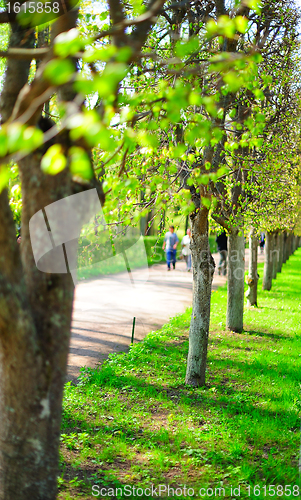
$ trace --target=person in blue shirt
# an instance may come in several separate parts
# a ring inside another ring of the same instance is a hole
[[[164,238],[163,248],[166,252],[167,268],[169,272],[171,269],[171,261],[173,265],[173,269],[175,269],[176,259],[176,251],[179,240],[177,235],[174,231],[174,226],[170,226],[169,229]]]

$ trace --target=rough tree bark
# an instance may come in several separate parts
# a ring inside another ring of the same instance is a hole
[[[244,297],[244,284],[245,262],[245,247],[244,236],[239,234],[239,229],[233,229],[229,231],[228,246],[228,280],[227,303],[227,312],[226,327],[230,330],[239,333],[243,332],[243,319]]]
[[[246,293],[247,301],[247,307],[256,306],[257,308],[257,296],[258,274],[257,270],[258,252],[258,238],[255,229],[251,228],[249,236],[249,271],[247,283],[248,283],[248,289]]]
[[[273,234],[273,245],[272,256],[273,262],[272,279],[276,279],[277,277],[277,272],[278,262],[279,250],[278,245],[279,241],[278,238],[278,234],[279,233],[275,232]]]
[[[279,251],[279,255],[277,267],[277,272],[280,273],[281,273],[282,269],[283,259],[283,250],[284,242],[283,244],[284,236],[283,232],[280,232],[279,235],[279,246],[278,244]]]
[[[193,270],[193,296],[192,313],[189,334],[189,350],[187,362],[186,380],[186,384],[194,386],[201,386],[205,384],[205,378],[207,354],[209,331],[211,294],[212,283],[215,265],[214,260],[210,252],[208,233],[208,209],[202,208],[190,216],[192,230],[191,247]]]
[[[287,236],[288,238],[287,232],[284,232],[283,235],[283,264],[285,264],[287,260]]]
[[[265,254],[264,267],[263,286],[263,290],[271,290],[272,286],[273,264],[273,235],[270,231],[266,233]]]
[[[1,261],[0,278],[0,299],[1,303],[0,334],[0,500],[30,499],[51,500],[56,498],[61,407],[62,395],[65,378],[69,341],[74,286],[70,274],[48,275],[39,271],[35,264],[31,248],[28,223],[32,215],[49,204],[73,193],[71,177],[68,171],[51,178],[43,174],[40,167],[42,153],[38,151],[19,162],[22,185],[23,211],[22,216],[22,240],[19,247],[15,241],[14,228],[6,191],[2,192],[0,198],[2,221],[0,228]],[[1,120],[6,121],[12,113],[18,94],[27,81],[30,62],[9,61],[1,99]],[[25,46],[31,43],[31,31],[23,32],[13,25],[10,46]]]
[[[292,232],[291,239],[291,254],[293,255],[295,250],[294,243],[294,235]]]
[[[287,248],[286,255],[286,260],[290,260],[289,259],[292,253],[291,235],[291,233],[288,233],[287,242],[287,246],[286,244]]]
[[[22,237],[21,247],[22,263],[18,265],[20,283],[14,286],[15,299],[6,300],[7,320],[2,326],[0,350],[0,396],[0,500],[13,500],[19,498],[22,491],[22,499],[54,499],[56,495],[62,393],[65,380],[70,331],[73,294],[74,287],[70,274],[48,275],[39,271],[35,265],[31,249],[28,231],[28,220],[41,208],[64,196],[72,194],[71,185],[65,175],[61,175],[50,181],[41,174],[39,159],[31,155],[22,162],[23,198]],[[31,198],[27,183],[34,184],[37,196]],[[34,170],[36,175],[35,180],[31,181],[31,174]]]
[[[294,239],[294,254],[295,252],[296,251],[298,247],[297,242],[297,237],[294,233],[293,237]]]

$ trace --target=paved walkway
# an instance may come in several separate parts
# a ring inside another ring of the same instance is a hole
[[[167,272],[165,264],[156,265],[148,269],[137,270],[132,273],[132,278],[135,284],[134,288],[128,274],[124,273],[86,280],[78,284],[75,291],[75,296],[72,325],[72,335],[68,363],[68,380],[75,380],[80,372],[80,367],[85,366],[94,367],[111,353],[126,351],[131,341],[131,337],[133,317],[136,316],[135,340],[141,340],[149,331],[158,329],[173,316],[184,311],[192,302],[192,273],[186,272],[185,263],[180,261],[176,266],[176,270]],[[226,278],[219,276],[216,270],[213,282],[213,290],[217,288],[226,282]],[[215,253],[214,258],[217,263],[219,256]],[[248,263],[248,250],[246,256],[246,266]]]

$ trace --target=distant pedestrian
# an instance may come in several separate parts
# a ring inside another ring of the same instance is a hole
[[[260,249],[261,255],[264,251],[265,243],[265,233],[263,232],[261,232],[260,238],[260,242],[259,247],[260,245]]]
[[[223,274],[225,277],[227,273],[227,236],[224,230],[216,239],[217,247],[218,251],[220,255],[220,261],[218,267],[218,273],[219,275]]]
[[[176,259],[176,251],[179,240],[177,235],[174,231],[174,226],[170,226],[168,231],[165,236],[163,244],[163,248],[166,252],[166,256],[168,272],[172,268],[170,267],[172,262],[173,266],[173,269],[175,269]]]
[[[187,232],[187,233],[183,238],[181,242],[182,248],[182,254],[186,263],[187,271],[190,272],[191,270],[191,252],[190,248],[191,236],[191,231],[188,227]]]

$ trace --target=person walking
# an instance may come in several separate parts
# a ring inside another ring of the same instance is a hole
[[[265,233],[263,232],[261,232],[260,238],[260,242],[259,247],[260,245],[260,250],[261,254],[264,253],[265,243]]]
[[[168,271],[172,270],[171,269],[171,261],[173,265],[173,269],[175,269],[176,259],[176,251],[179,240],[177,235],[174,231],[174,226],[170,226],[168,231],[164,237],[163,248],[166,252],[166,258]]]
[[[223,274],[223,276],[226,276],[227,272],[227,237],[225,231],[224,231],[216,238],[217,248],[220,255],[220,261],[218,267],[218,273],[219,275]]]
[[[182,254],[186,263],[186,267],[188,272],[192,271],[191,270],[191,252],[190,248],[191,236],[191,231],[189,227],[187,230],[187,233],[183,238],[181,242],[182,248]]]

